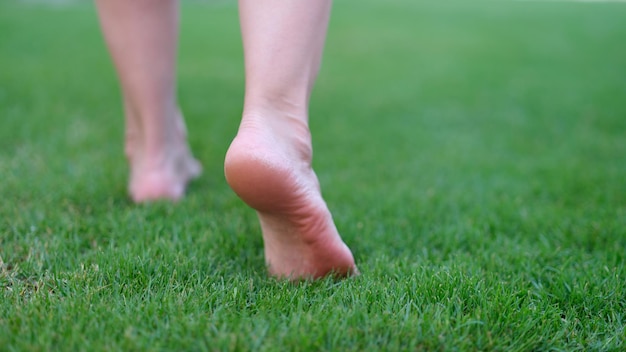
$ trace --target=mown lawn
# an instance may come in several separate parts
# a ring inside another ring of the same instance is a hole
[[[313,98],[311,116],[316,152],[315,166],[339,230],[353,250],[362,276],[348,280],[290,284],[266,277],[260,232],[254,215],[225,185],[222,168],[224,153],[237,128],[243,93],[243,73],[236,4],[231,1],[184,3],[180,59],[180,98],[189,126],[192,145],[205,167],[205,175],[190,186],[188,198],[178,204],[133,205],[126,196],[126,166],[122,151],[122,119],[118,88],[91,3],[56,5],[11,0],[0,2],[0,350],[362,350],[507,350],[624,350],[626,341],[626,4],[600,3],[476,1],[466,2],[343,0],[336,1],[322,72]]]

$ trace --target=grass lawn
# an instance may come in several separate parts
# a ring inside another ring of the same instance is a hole
[[[625,350],[626,338],[626,4],[522,1],[467,2],[343,0],[335,3],[324,64],[312,102],[311,115],[316,152],[315,167],[341,234],[354,252],[362,276],[340,282],[330,280],[294,285],[266,277],[261,236],[254,214],[229,190],[223,176],[223,156],[238,126],[244,85],[236,3],[229,1],[184,3],[180,61],[180,98],[190,129],[191,143],[206,172],[191,185],[187,199],[178,204],[133,205],[126,196],[127,171],[122,149],[123,121],[116,79],[99,33],[92,3],[53,5],[12,0],[0,2],[0,351],[194,350],[492,350],[509,351],[554,350]]]

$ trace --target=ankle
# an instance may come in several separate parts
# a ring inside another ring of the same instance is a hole
[[[281,93],[265,94],[246,93],[244,104],[243,116],[252,115],[270,116],[283,115],[306,119],[308,114],[308,92],[302,92],[298,93],[293,87],[289,91]]]
[[[286,112],[278,110],[259,110],[253,111],[245,111],[242,120],[237,136],[236,141],[247,145],[253,145],[255,149],[259,148],[264,151],[271,150],[292,161],[304,161],[310,164],[312,157],[312,142],[311,135],[308,124],[308,116],[304,113],[298,113]]]

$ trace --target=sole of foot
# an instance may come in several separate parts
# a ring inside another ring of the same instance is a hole
[[[347,277],[358,273],[350,250],[340,237],[326,204],[321,195],[318,180],[311,167],[311,146],[308,128],[290,128],[283,125],[274,126],[257,118],[249,118],[244,120],[236,137],[228,150],[225,161],[225,173],[227,181],[236,194],[246,203],[257,211],[263,234],[265,254],[269,272],[273,276],[294,281],[310,279],[317,279],[328,276]]]

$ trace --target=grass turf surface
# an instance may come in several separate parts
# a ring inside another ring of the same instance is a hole
[[[244,206],[228,188],[222,174],[222,159],[238,124],[243,88],[242,60],[235,3],[184,4],[180,64],[180,98],[189,126],[192,146],[206,169],[202,178],[191,185],[188,197],[179,204],[132,205],[125,194],[126,166],[122,154],[122,119],[118,88],[90,5],[49,6],[15,2],[0,3],[0,345],[2,350],[279,350],[372,350],[620,350],[625,348],[626,296],[624,253],[626,246],[626,45],[626,5],[528,2],[410,2],[336,1],[323,68],[313,99],[312,126],[316,151],[315,166],[340,232],[353,250],[363,276],[341,282],[325,281],[292,285],[266,277],[260,232],[253,212]]]

